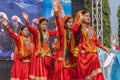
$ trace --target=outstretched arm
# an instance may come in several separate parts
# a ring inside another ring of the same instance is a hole
[[[60,23],[62,22],[61,19],[59,12],[60,10],[58,9],[60,9],[56,1],[53,5],[54,14],[55,16],[56,26],[58,27],[58,31],[60,42],[60,47],[63,48],[64,44],[63,45],[64,41],[64,26]]]
[[[96,42],[96,46],[97,46],[104,50],[109,54],[110,54],[110,49],[103,45],[101,44],[103,43],[99,42],[96,38],[95,44]]]
[[[48,31],[50,38],[51,36],[55,36],[57,34],[57,30],[48,30]]]
[[[94,35],[95,41],[96,46],[106,51],[106,53],[107,51],[109,55],[110,53],[110,49],[103,45],[102,44],[97,38],[96,32],[94,30],[95,37]]]
[[[53,3],[54,16],[55,17],[56,25],[58,28],[59,36],[62,37],[63,37],[64,29],[63,25],[61,23],[60,10],[59,6],[57,1]]]
[[[5,26],[9,34],[15,41],[18,48],[20,48],[20,37],[14,33],[10,27],[9,28],[9,23],[5,20],[3,20],[2,23],[4,26],[4,28]],[[6,45],[7,45],[7,44],[6,43]]]
[[[33,36],[37,36],[38,34],[37,35],[37,30],[30,26],[28,15],[26,12],[22,12],[22,15],[26,22],[26,24],[29,30],[33,35]]]
[[[2,23],[6,28],[10,36],[17,42],[19,41],[19,37],[15,34],[9,26],[9,24],[5,19],[1,21],[3,22]]]
[[[77,35],[80,25],[81,24],[76,22],[73,24],[73,28],[72,28],[74,35]]]

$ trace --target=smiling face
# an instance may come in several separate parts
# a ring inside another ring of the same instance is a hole
[[[64,26],[69,29],[72,29],[73,22],[73,18],[71,17],[67,17],[67,20],[66,18]]]
[[[43,18],[41,18],[40,20],[39,18],[38,28],[41,30],[46,31],[47,30],[47,26],[48,22],[47,19]]]
[[[83,13],[83,18],[84,16],[83,21],[84,23],[89,24],[90,22],[91,21],[89,12],[88,12],[84,14]]]
[[[43,23],[42,21],[40,25],[39,23],[39,28],[42,30],[46,30],[47,28],[47,21],[43,21]]]
[[[73,21],[73,19],[71,17],[66,23],[66,27],[70,29],[72,29]]]
[[[26,36],[27,37],[29,33],[29,31],[27,27],[23,27],[25,28],[21,29],[22,36]]]

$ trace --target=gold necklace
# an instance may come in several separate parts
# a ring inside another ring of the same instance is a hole
[[[93,36],[92,28],[90,27],[87,28],[86,25],[84,28],[87,33],[89,38],[92,38]]]
[[[26,46],[29,47],[31,46],[31,42],[30,42],[29,38],[24,38],[23,36],[23,41],[24,41]]]

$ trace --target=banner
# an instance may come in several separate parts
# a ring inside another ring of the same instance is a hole
[[[3,17],[4,18],[9,22],[11,30],[12,29],[15,33],[16,31],[14,30],[17,30],[16,24],[18,26],[25,25],[25,22],[21,14],[23,10],[24,11],[27,12],[29,16],[30,21],[32,24],[32,19],[36,18],[40,18],[38,17],[43,15],[43,0],[0,0],[0,19],[1,21]],[[0,56],[11,56],[12,52],[13,54],[14,45],[14,41],[9,35],[7,31],[1,22],[0,23]],[[17,23],[15,18],[15,17],[17,18]]]
[[[53,14],[52,5],[53,1],[56,1],[54,0],[43,0],[43,5],[44,9],[43,13],[44,11],[44,15],[48,20],[48,18],[53,16]],[[72,9],[71,4],[71,0],[60,0],[61,3],[63,8],[63,13],[64,11],[63,16],[66,14],[72,15],[71,14],[71,7]]]
[[[14,32],[17,33],[17,29],[16,25],[19,26],[25,25],[25,22],[21,14],[24,11],[28,13],[30,22],[32,25],[32,20],[35,18],[40,18],[38,17],[43,16],[47,18],[48,20],[48,29],[55,29],[56,25],[55,26],[54,16],[53,12],[52,7],[53,0],[0,0],[0,21],[3,17],[4,18],[9,22],[11,29],[13,29]],[[13,52],[14,46],[14,41],[9,35],[7,31],[1,22],[0,23],[0,56],[11,56]],[[63,12],[62,17],[67,14],[71,15],[71,0],[60,0],[61,3],[63,8]],[[16,23],[14,18],[17,17],[18,21],[17,23]],[[51,40],[50,42],[52,42]]]

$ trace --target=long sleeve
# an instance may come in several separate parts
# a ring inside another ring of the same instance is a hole
[[[106,51],[106,49],[106,48],[108,48],[103,45],[102,44],[100,41],[96,40],[96,42],[95,42],[97,47],[98,47]]]
[[[57,30],[48,30],[49,36],[53,36],[57,34]]]
[[[34,35],[32,36],[38,36],[37,30],[35,28],[31,27],[29,21],[26,21],[27,29],[28,27],[29,31]]]
[[[101,42],[96,39],[96,40],[95,42],[96,46],[101,48],[102,46]]]
[[[60,21],[60,17],[59,16],[55,16],[56,24],[58,28],[59,36],[63,37],[64,33],[63,35],[64,31],[64,28],[61,23]]]
[[[30,25],[29,21],[26,21],[27,28],[28,28],[31,33],[32,33],[35,45],[39,44],[38,43],[38,33],[36,29],[30,26]]]
[[[60,41],[60,48],[63,48],[64,46],[64,28],[61,23],[60,21],[60,17],[59,16],[55,16],[56,23],[58,28],[58,32]]]
[[[77,35],[78,30],[80,26],[80,24],[76,22],[73,24],[73,28],[72,29],[74,34]]]
[[[20,37],[15,34],[12,30],[13,29],[7,28],[7,30],[9,34],[15,41],[18,47],[20,46]]]
[[[106,47],[103,45],[102,44],[100,41],[99,42],[97,38],[95,42],[95,43],[97,47],[102,48],[100,49],[106,50]]]
[[[102,44],[98,39],[95,31],[93,27],[93,29],[94,34],[95,44],[96,46],[102,48],[104,46]]]

